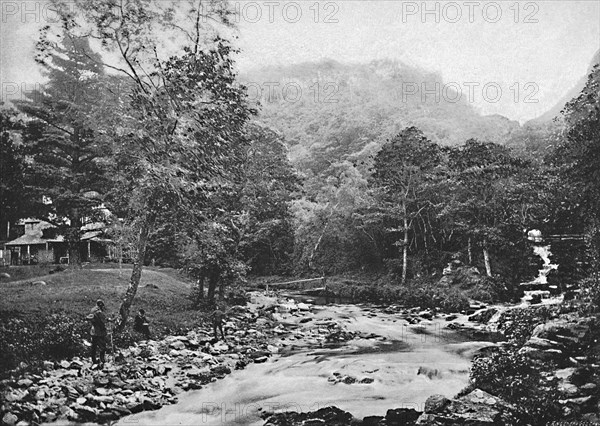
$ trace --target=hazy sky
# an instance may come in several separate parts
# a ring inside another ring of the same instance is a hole
[[[231,2],[239,11],[239,46],[243,49],[238,61],[241,70],[267,64],[288,64],[330,58],[344,62],[368,62],[375,59],[390,58],[440,73],[448,87],[461,90],[479,111],[486,114],[497,113],[522,121],[536,117],[552,107],[585,73],[593,55],[600,47],[600,1],[468,1],[444,2],[358,0],[354,1],[309,1],[263,1]],[[1,78],[3,99],[17,86],[29,87],[43,81],[33,60],[33,48],[38,28],[52,17],[44,2],[1,0]]]

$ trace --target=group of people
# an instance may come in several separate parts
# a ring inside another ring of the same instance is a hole
[[[91,350],[92,368],[104,368],[107,345],[107,337],[112,334],[108,330],[108,323],[114,320],[106,316],[104,300],[97,300],[96,304],[87,318],[91,323]],[[225,340],[225,335],[223,327],[226,318],[226,314],[218,304],[211,315],[211,319],[215,340],[219,340],[219,332],[223,340]],[[150,339],[150,333],[149,324],[144,309],[140,309],[134,319],[133,330],[138,333],[146,339]],[[111,348],[112,346],[112,335],[111,337]]]
[[[91,323],[91,350],[92,368],[98,368],[102,369],[105,363],[106,350],[107,346],[107,339],[110,334],[108,328],[108,323],[113,321],[113,318],[108,318],[105,312],[105,305],[103,300],[99,299],[87,318]],[[133,330],[141,335],[146,339],[150,339],[150,333],[149,324],[144,309],[140,309],[134,319]]]

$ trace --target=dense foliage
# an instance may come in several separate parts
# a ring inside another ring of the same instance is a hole
[[[0,364],[3,371],[15,368],[21,362],[30,362],[42,360],[60,360],[84,354],[85,350],[83,339],[89,332],[89,326],[83,316],[76,316],[62,312],[56,312],[43,317],[21,317],[13,312],[3,312],[0,318]]]
[[[546,424],[550,421],[557,418],[560,412],[560,408],[557,403],[559,394],[554,385],[546,381],[530,358],[512,350],[501,350],[488,357],[476,358],[473,362],[471,370],[471,385],[503,398],[509,402],[517,405],[517,424],[527,425],[532,424]]]

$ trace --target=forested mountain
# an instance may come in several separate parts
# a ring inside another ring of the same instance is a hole
[[[422,130],[429,139],[441,145],[458,145],[471,138],[492,142],[503,143],[520,127],[518,123],[498,115],[481,116],[468,100],[468,88],[452,84],[445,84],[440,75],[394,61],[385,60],[362,64],[344,64],[331,60],[324,60],[319,62],[305,63],[283,67],[266,67],[247,72],[243,77],[256,97],[262,88],[260,119],[269,126],[281,130],[290,149],[290,159],[300,170],[321,174],[337,161],[348,159],[365,158],[375,152],[385,140],[393,136],[405,127],[414,126]]]

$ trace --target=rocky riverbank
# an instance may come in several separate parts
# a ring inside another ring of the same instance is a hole
[[[253,303],[246,307],[234,306],[225,328],[229,331],[225,341],[215,341],[208,327],[200,327],[184,336],[171,336],[161,341],[146,341],[118,352],[114,357],[110,356],[106,368],[101,371],[91,369],[91,363],[85,359],[75,358],[58,362],[45,361],[41,371],[32,371],[25,363],[11,373],[11,377],[0,382],[0,391],[2,395],[1,417],[4,424],[21,426],[58,421],[106,423],[137,412],[157,409],[165,405],[174,404],[182,392],[199,388],[251,363],[264,363],[271,355],[301,344],[316,345],[353,338],[332,320],[311,321],[307,305],[255,295]],[[303,326],[288,328],[294,324],[289,318],[295,318]],[[282,322],[282,315],[288,317],[288,321]]]
[[[388,410],[385,416],[368,416],[360,420],[354,418],[351,414],[334,407],[327,407],[314,412],[304,413],[291,412],[274,414],[265,412],[265,426],[302,426],[323,424],[329,426],[397,426],[420,425],[509,425],[516,424],[511,413],[515,411],[515,407],[479,389],[475,389],[467,395],[451,400],[439,395],[434,395],[426,401],[423,413],[411,408],[398,408]]]

